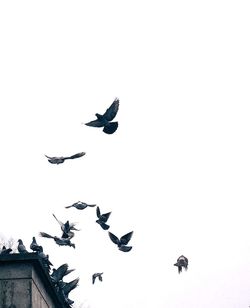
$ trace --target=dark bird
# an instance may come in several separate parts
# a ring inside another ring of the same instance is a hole
[[[66,263],[64,264],[63,264],[59,267],[57,269],[53,269],[53,272],[50,277],[51,277],[52,282],[57,283],[61,280],[62,280],[64,276],[68,275],[70,273],[76,269],[73,269],[69,270],[68,268],[68,264]]]
[[[54,265],[50,262],[49,257],[48,253],[46,256],[45,254],[42,250],[41,252],[38,252],[38,256],[40,257],[42,262],[44,266],[47,270],[49,273],[50,271],[51,266],[52,266]]]
[[[59,291],[60,290],[65,302],[71,305],[72,304],[75,302],[73,301],[68,298],[68,294],[74,289],[78,286],[79,278],[76,278],[76,279],[68,283],[64,282],[61,279],[58,283],[59,287]]]
[[[33,236],[32,241],[30,245],[30,249],[35,252],[42,252],[43,250],[42,246],[39,246],[36,241],[35,236],[34,238]]]
[[[70,238],[70,240],[73,236],[74,238],[74,232],[73,232],[70,230],[79,231],[81,230],[75,228],[76,223],[69,223],[68,219],[65,223],[63,223],[59,220],[57,218],[53,213],[54,218],[56,219],[60,226],[63,233],[62,236],[62,238]]]
[[[89,204],[79,201],[69,206],[64,207],[67,208],[69,208],[74,207],[79,210],[82,210],[88,207],[94,207],[97,205],[95,204]]]
[[[188,260],[185,256],[181,255],[177,260],[177,261],[178,262],[173,265],[178,267],[178,273],[180,274],[182,272],[182,268],[185,268],[186,271],[188,268]]]
[[[98,118],[95,120],[91,121],[87,123],[85,123],[85,125],[95,127],[104,127],[103,130],[104,133],[108,134],[112,134],[117,130],[118,126],[118,122],[111,122],[115,117],[118,111],[119,107],[119,100],[120,99],[116,98],[109,108],[106,111],[103,115],[97,113],[94,115]]]
[[[102,273],[94,273],[92,276],[92,282],[94,285],[95,282],[95,280],[98,276],[99,281],[100,281],[104,280],[102,278],[103,271]]]
[[[28,253],[28,251],[26,249],[25,245],[24,245],[22,240],[20,239],[18,239],[18,243],[19,243],[17,247],[17,248],[20,254],[21,253]]]
[[[97,213],[98,220],[96,220],[96,224],[97,223],[105,230],[107,230],[111,227],[105,223],[107,222],[107,221],[111,213],[112,212],[104,213],[106,214],[101,214],[99,206],[97,206],[96,211],[96,215]]]
[[[78,153],[74,155],[67,157],[52,157],[45,155],[48,159],[48,161],[52,164],[60,164],[64,162],[65,160],[69,159],[73,159],[81,157],[85,155],[86,153],[84,152],[80,152],[82,153]]]
[[[133,234],[133,231],[122,236],[120,239],[112,233],[111,232],[107,232],[109,233],[109,236],[112,242],[118,246],[119,250],[124,251],[122,252],[127,252],[131,250],[132,248],[132,246],[126,246],[130,240]]]
[[[62,246],[69,246],[75,248],[75,244],[71,242],[69,238],[60,238],[56,236],[52,236],[44,232],[41,232],[38,234],[42,237],[49,238],[53,238],[57,245]]]
[[[1,251],[0,254],[3,255],[9,254],[12,250],[13,249],[9,248],[7,250],[6,246],[3,246]]]

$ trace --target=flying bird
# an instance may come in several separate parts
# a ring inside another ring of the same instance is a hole
[[[96,220],[96,224],[97,223],[103,228],[101,229],[107,230],[111,227],[105,223],[107,222],[107,221],[111,213],[112,212],[104,213],[106,214],[101,214],[99,206],[97,206],[96,211],[96,215],[97,213],[98,220]]]
[[[42,246],[39,246],[36,241],[35,236],[34,238],[33,236],[32,241],[30,245],[30,249],[35,252],[42,252],[43,250]]]
[[[75,244],[71,242],[69,238],[60,238],[56,236],[52,236],[44,232],[41,232],[38,234],[42,237],[49,238],[53,238],[57,245],[62,246],[69,246],[75,248]]]
[[[95,280],[98,276],[99,281],[100,281],[104,280],[102,278],[103,271],[102,273],[94,273],[92,276],[92,282],[94,285],[95,282]]]
[[[112,242],[118,246],[119,250],[123,251],[124,252],[129,252],[132,248],[132,246],[126,246],[132,237],[133,233],[133,231],[122,236],[120,239],[112,233],[111,232],[107,232],[109,233],[109,236]]]
[[[69,206],[64,207],[67,208],[69,208],[74,207],[79,210],[82,210],[88,207],[94,207],[97,205],[95,204],[89,204],[79,201]]]
[[[74,237],[74,232],[73,232],[70,230],[79,231],[81,230],[75,228],[76,223],[69,223],[68,219],[65,223],[63,223],[59,220],[57,218],[53,213],[54,218],[56,219],[60,226],[63,233],[62,236],[62,238],[70,238]]]
[[[108,134],[112,134],[117,130],[118,126],[118,122],[111,122],[115,117],[118,111],[119,107],[119,100],[117,97],[108,109],[107,109],[103,115],[97,113],[94,115],[98,118],[95,120],[91,121],[87,123],[85,123],[85,125],[95,127],[104,127],[103,130],[104,133]]]
[[[178,273],[180,274],[182,272],[182,268],[185,268],[186,271],[188,267],[188,260],[185,256],[181,255],[177,260],[177,261],[178,262],[173,265],[178,267]]]
[[[19,253],[23,254],[24,253],[28,253],[28,251],[26,249],[25,245],[24,245],[22,240],[20,239],[18,239],[18,244],[17,248],[19,252]]]
[[[74,303],[74,301],[73,301],[68,298],[68,294],[74,289],[78,286],[79,278],[77,278],[72,281],[68,283],[64,282],[61,279],[58,283],[59,289],[60,290],[63,297],[64,301],[70,305]]]
[[[74,155],[67,157],[52,157],[45,155],[48,159],[48,161],[52,164],[60,164],[64,162],[65,160],[69,159],[73,159],[81,157],[85,155],[86,153],[84,152],[80,152],[82,153],[78,153]]]
[[[64,276],[68,275],[70,273],[76,269],[73,269],[69,270],[68,268],[68,264],[66,263],[64,264],[63,264],[56,269],[53,269],[53,272],[50,277],[51,277],[51,279],[53,283],[57,283],[61,280],[62,280]]]
[[[1,251],[0,254],[3,255],[9,254],[12,250],[13,249],[9,248],[7,250],[6,246],[3,246]]]

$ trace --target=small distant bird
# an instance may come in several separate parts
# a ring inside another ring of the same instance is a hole
[[[99,281],[100,281],[104,280],[102,278],[103,271],[102,273],[94,273],[92,276],[92,282],[94,285],[95,282],[95,280],[98,276]]]
[[[98,220],[96,220],[96,224],[97,223],[105,230],[107,230],[111,227],[105,223],[107,222],[107,221],[111,213],[112,212],[104,213],[106,214],[101,214],[99,206],[97,206],[96,211],[96,215],[97,213]]]
[[[133,231],[122,236],[120,239],[116,236],[113,233],[109,232],[109,236],[112,242],[116,244],[121,251],[125,252],[129,252],[132,248],[132,246],[126,246],[130,240],[133,234]]]
[[[57,245],[62,246],[69,246],[75,248],[75,244],[71,242],[69,238],[60,238],[56,236],[52,236],[44,232],[41,232],[38,234],[42,237],[49,238],[53,238]]]
[[[68,219],[65,223],[63,223],[59,220],[57,218],[53,213],[54,218],[56,219],[60,226],[63,233],[62,236],[62,238],[70,238],[74,237],[74,232],[73,232],[70,230],[79,231],[81,230],[75,228],[76,223],[69,223]]]
[[[182,272],[182,268],[185,268],[186,271],[188,268],[188,260],[185,256],[181,255],[177,260],[177,261],[178,262],[173,265],[178,267],[178,273],[180,274]]]
[[[35,236],[34,238],[33,236],[32,241],[30,245],[30,249],[35,252],[42,252],[43,250],[42,246],[39,246],[36,241]]]
[[[78,153],[74,155],[67,157],[52,157],[45,155],[48,159],[48,161],[52,164],[60,164],[64,162],[65,160],[69,159],[73,159],[81,157],[85,155],[86,153],[84,152],[80,152],[82,153]]]
[[[61,280],[62,280],[64,276],[68,275],[70,273],[76,269],[73,269],[69,270],[68,268],[68,264],[66,263],[64,264],[63,264],[59,267],[57,269],[53,269],[53,272],[50,277],[51,277],[51,279],[53,283],[57,283]]]
[[[67,208],[69,208],[74,207],[79,210],[82,210],[88,207],[94,207],[97,205],[95,204],[89,204],[79,201],[69,206],[64,207]]]
[[[3,246],[1,251],[0,254],[3,255],[9,254],[12,250],[13,249],[9,248],[7,250],[6,246]]]
[[[95,120],[91,121],[87,123],[85,123],[85,125],[95,127],[104,127],[103,130],[104,133],[108,134],[112,134],[117,130],[118,126],[118,122],[111,122],[115,117],[118,111],[119,107],[119,100],[120,99],[116,98],[109,108],[106,111],[103,115],[97,113],[94,115],[98,118]]]
[[[21,253],[28,253],[28,251],[26,249],[25,245],[24,245],[22,240],[20,239],[18,239],[18,243],[19,243],[17,247],[17,248],[20,254]]]

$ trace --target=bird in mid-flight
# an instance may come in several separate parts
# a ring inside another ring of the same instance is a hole
[[[79,201],[69,206],[64,207],[67,208],[69,208],[74,207],[79,210],[82,210],[88,207],[94,207],[97,205],[95,204],[89,204]]]
[[[45,155],[48,159],[48,161],[52,164],[60,164],[64,162],[65,160],[69,159],[73,159],[81,157],[85,155],[87,153],[83,152],[79,152],[81,153],[78,153],[74,155],[66,157],[52,157]]]
[[[178,267],[178,273],[181,273],[182,272],[182,268],[185,268],[186,271],[188,267],[188,260],[185,256],[181,255],[177,260],[177,261],[178,262],[173,265]]]
[[[57,217],[53,214],[54,217],[60,225],[62,232],[63,232],[62,237],[63,238],[70,238],[74,237],[74,232],[73,232],[70,230],[79,231],[81,230],[75,228],[76,223],[70,223],[68,220],[64,223],[57,219]]]
[[[96,223],[98,223],[102,228],[102,229],[107,230],[111,227],[105,223],[107,222],[107,221],[111,213],[112,212],[104,213],[106,214],[101,214],[99,206],[97,206],[96,211],[96,212],[98,219],[97,218]]]
[[[112,242],[116,244],[121,251],[126,252],[130,251],[132,248],[132,246],[126,246],[130,240],[133,234],[133,231],[122,236],[120,239],[116,236],[113,233],[109,232],[109,236]]]
[[[97,113],[94,115],[98,118],[95,120],[91,121],[87,123],[85,123],[85,125],[95,127],[103,127],[103,132],[107,134],[112,134],[117,130],[118,126],[118,122],[111,122],[115,117],[118,111],[119,107],[119,100],[117,97],[108,109],[107,109],[103,115]]]
[[[103,271],[102,273],[94,273],[92,276],[92,282],[94,285],[95,282],[95,280],[98,276],[99,281],[100,281],[104,280],[102,278]]]
[[[69,246],[75,248],[75,244],[70,241],[70,238],[60,238],[56,236],[52,236],[44,232],[40,232],[39,235],[42,237],[49,238],[53,238],[57,245],[62,246]]]

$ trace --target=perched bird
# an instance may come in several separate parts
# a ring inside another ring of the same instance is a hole
[[[95,282],[95,280],[98,276],[99,281],[100,281],[104,280],[102,278],[103,271],[102,273],[94,273],[92,276],[92,282],[94,285]]]
[[[50,262],[49,257],[48,253],[46,256],[45,254],[42,250],[41,252],[38,252],[38,255],[41,259],[44,266],[47,270],[49,273],[50,271],[51,266],[52,266],[54,265]]]
[[[94,207],[97,205],[95,204],[89,204],[79,201],[69,206],[64,207],[67,208],[69,208],[74,207],[79,210],[82,210],[88,207]]]
[[[116,244],[121,251],[126,252],[130,251],[132,248],[132,246],[126,246],[130,240],[133,234],[133,231],[122,236],[120,239],[112,233],[111,232],[107,232],[109,233],[109,236],[112,242]]]
[[[57,245],[62,246],[69,246],[75,248],[75,244],[71,242],[69,238],[60,238],[56,236],[52,236],[44,232],[40,232],[39,235],[42,237],[49,238],[53,238]]]
[[[70,273],[76,269],[73,269],[69,270],[68,268],[68,264],[66,263],[64,264],[63,264],[59,267],[57,269],[53,269],[53,272],[50,277],[51,277],[51,279],[53,283],[57,283],[61,280],[62,280],[64,276],[68,275]]]
[[[52,164],[60,164],[64,162],[65,160],[69,159],[73,159],[81,157],[85,155],[86,153],[84,152],[80,152],[82,153],[78,153],[74,155],[67,157],[52,157],[45,155],[48,159],[48,161]]]
[[[17,248],[20,254],[21,253],[28,253],[28,251],[26,249],[25,245],[24,245],[22,240],[20,239],[18,239],[18,243],[19,243],[17,247]]]
[[[96,224],[97,223],[105,230],[107,230],[111,227],[105,223],[107,222],[107,221],[111,213],[112,212],[104,213],[106,214],[101,214],[99,206],[97,206],[96,211],[96,215],[97,213],[98,220],[96,220]]]
[[[9,254],[12,250],[13,249],[9,248],[7,250],[6,246],[3,246],[1,251],[0,254],[3,255]]]
[[[33,236],[32,241],[30,245],[30,249],[35,252],[42,252],[43,250],[42,246],[39,246],[36,241],[35,236],[34,238]]]
[[[186,271],[188,267],[188,260],[185,256],[181,255],[177,260],[177,261],[178,262],[173,265],[178,267],[178,273],[180,274],[182,272],[182,268],[185,268]]]
[[[69,223],[68,219],[65,223],[63,223],[59,220],[57,218],[53,213],[54,218],[56,219],[60,226],[63,233],[62,236],[62,238],[70,238],[74,237],[74,232],[73,232],[70,230],[79,231],[81,230],[75,228],[76,223]]]
[[[95,127],[104,127],[103,130],[104,133],[108,134],[112,134],[117,130],[118,126],[118,122],[111,122],[115,117],[118,111],[119,107],[119,100],[117,97],[108,109],[107,109],[103,115],[97,113],[94,115],[98,118],[95,120],[91,121],[87,123],[85,123],[85,125]]]

